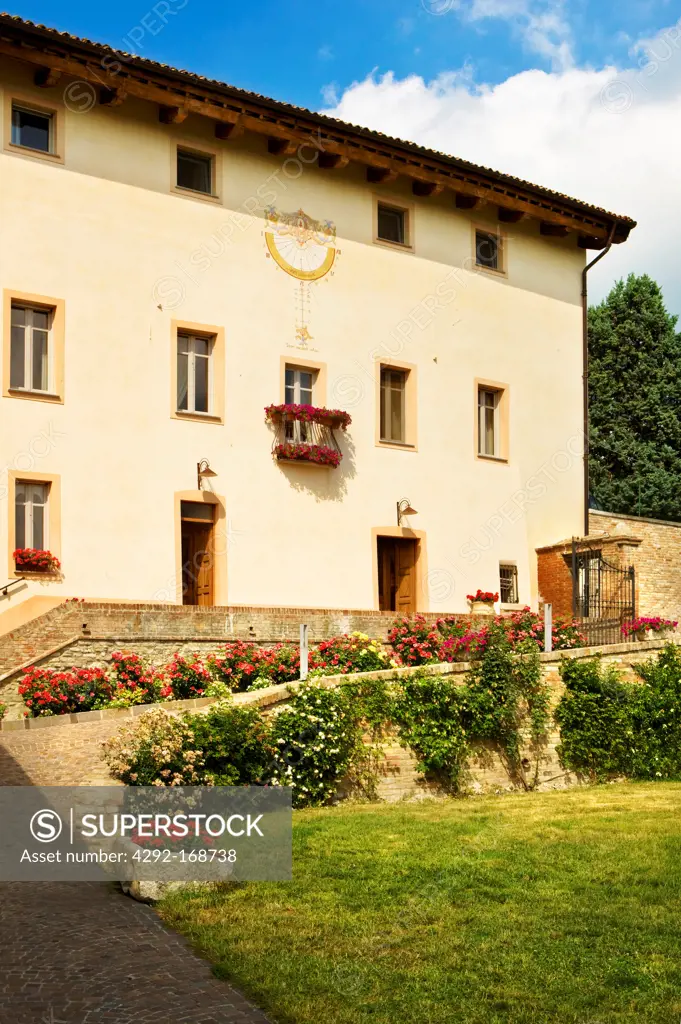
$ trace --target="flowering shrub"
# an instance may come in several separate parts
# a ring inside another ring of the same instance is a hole
[[[278,459],[286,459],[311,462],[321,465],[327,465],[337,468],[342,458],[341,452],[330,446],[324,445],[290,442],[276,444],[274,453]]]
[[[459,634],[451,634],[444,639],[439,650],[437,660],[443,662],[453,662],[467,660],[481,653],[486,648],[490,635],[488,627],[483,627],[477,631],[469,627]]]
[[[483,653],[489,642],[491,631],[499,626],[503,629],[514,651],[523,648],[529,640],[542,652],[544,648],[544,618],[526,608],[509,616],[490,617],[490,624],[475,629],[467,617],[443,616],[433,623],[428,623],[423,616],[404,617],[395,621],[388,635],[388,639],[396,654],[404,664],[413,665],[441,662],[465,661]],[[587,646],[587,639],[579,630],[576,622],[557,619],[552,623],[553,650],[568,649]]]
[[[40,717],[88,711],[102,706],[113,698],[115,689],[114,685],[102,668],[86,668],[58,671],[33,667],[25,671],[18,688],[19,693],[28,709],[24,714],[29,717]]]
[[[125,727],[103,744],[103,754],[112,774],[127,785],[183,786],[203,784],[205,777],[203,771],[204,761],[202,752],[194,747],[194,736],[190,721],[170,714],[162,708],[153,708]]]
[[[272,744],[268,722],[257,708],[239,708],[224,702],[213,707],[205,714],[186,715],[184,720],[191,724],[192,745],[202,752],[203,784],[214,785],[252,785],[270,782],[271,768],[276,752]]]
[[[114,695],[107,705],[119,708],[152,703],[173,698],[172,686],[162,672],[146,668],[138,655],[117,651],[112,654],[111,676],[114,684]]]
[[[259,668],[262,662],[262,656],[261,649],[255,644],[242,641],[235,641],[225,645],[224,655],[211,655],[207,660],[209,671],[214,679],[224,682],[232,691],[249,689],[250,684],[259,676]]]
[[[31,548],[22,548],[14,550],[13,554],[16,570],[20,570],[39,572],[55,572],[59,570],[61,566],[60,560],[49,551]]]
[[[649,631],[655,633],[662,633],[675,628],[678,624],[677,622],[659,617],[645,618],[647,617],[640,617],[628,622],[624,623],[621,629],[622,635],[626,638],[641,632]]]
[[[388,641],[402,664],[407,665],[418,665],[439,660],[439,653],[442,642],[442,635],[436,624],[429,623],[423,616],[416,615],[412,617],[404,617],[395,621],[388,634]]]
[[[499,598],[499,593],[488,592],[478,589],[474,595],[467,595],[467,600],[472,603],[477,602],[494,604]]]
[[[507,631],[509,639],[514,647],[526,640],[532,640],[542,652],[544,648],[544,623],[543,616],[533,612],[527,607],[509,616],[500,616],[495,619],[495,624],[502,624]],[[587,646],[587,638],[580,630],[576,621],[557,618],[552,622],[552,644],[553,650],[563,650]]]
[[[340,427],[345,431],[352,421],[350,414],[342,410],[319,407],[303,404],[284,403],[278,405],[272,404],[265,408],[266,417],[271,420],[283,416],[295,420],[305,422],[315,422]]]
[[[359,728],[348,699],[341,691],[309,684],[301,687],[292,699],[290,706],[279,713],[272,721],[271,735],[275,753],[270,780],[275,784],[293,787],[293,802],[296,807],[324,804],[334,795],[341,780],[346,774],[361,744]]]
[[[211,681],[211,674],[200,659],[195,655],[188,659],[176,653],[166,670],[172,689],[173,698],[181,700],[204,696],[206,689]]]
[[[310,670],[316,674],[345,674],[353,672],[369,672],[396,666],[396,662],[390,658],[379,641],[370,639],[368,635],[358,632],[345,634],[320,643],[310,656]]]

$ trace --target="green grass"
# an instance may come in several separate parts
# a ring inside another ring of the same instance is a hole
[[[213,962],[216,975],[231,981],[280,1024],[568,1024],[679,1023],[681,1011],[681,784],[611,785],[566,792],[387,806],[364,805],[295,813],[293,883],[252,883],[203,894],[174,894],[160,908],[163,917]]]

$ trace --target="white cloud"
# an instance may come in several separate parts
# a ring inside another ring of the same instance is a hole
[[[326,61],[334,59],[334,55],[331,45],[325,44],[320,47],[317,51],[317,57],[319,60]]]
[[[571,67],[573,63],[572,42],[572,32],[565,13],[564,0],[422,0],[424,7],[436,15],[455,11],[462,20],[470,24],[492,19],[500,19],[508,22],[519,37],[528,51],[536,53],[549,62],[552,68],[559,70]]]
[[[591,297],[602,297],[615,279],[632,271],[650,273],[663,287],[668,304],[675,312],[681,312],[681,282],[676,269],[681,259],[681,132],[681,29],[674,27],[633,47],[630,68],[570,68],[559,71],[528,70],[494,86],[474,84],[470,67],[442,75],[427,83],[417,75],[398,80],[391,72],[379,78],[373,74],[348,88],[327,113],[527,179],[639,220],[627,243],[614,247],[591,275]]]
[[[322,95],[325,104],[332,107],[337,105],[339,101],[338,96],[338,85],[333,81],[332,83],[328,83],[322,86],[320,91]]]

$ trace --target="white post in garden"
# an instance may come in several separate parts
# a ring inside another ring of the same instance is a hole
[[[545,652],[550,653],[552,650],[552,604],[548,603],[544,605],[544,648]]]
[[[308,624],[300,624],[300,680],[306,680],[308,676],[309,660],[308,631]]]

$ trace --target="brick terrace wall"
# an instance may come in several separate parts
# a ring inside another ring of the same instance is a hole
[[[102,743],[147,709],[140,707],[122,710],[106,710],[67,716],[0,723],[0,785],[63,785],[114,784],[101,757]],[[418,778],[412,753],[400,747],[394,738],[384,743],[378,795],[383,801],[431,795],[435,792]],[[568,657],[587,658],[601,653],[605,664],[616,664],[626,679],[637,679],[632,666],[647,660],[663,647],[662,640],[597,649],[585,649],[569,652]],[[471,788],[475,791],[504,791],[514,788],[495,750],[481,745],[471,767]],[[575,782],[560,767],[555,750],[559,737],[553,732],[542,756],[539,779],[542,788],[562,788]],[[235,703],[242,705],[257,704],[267,713],[285,705],[290,696],[286,686],[278,686],[248,694],[235,695]],[[563,691],[558,672],[560,653],[541,656],[545,677],[551,687],[553,704],[558,701]],[[467,665],[456,664],[428,668],[431,672],[450,675],[463,682]],[[175,710],[206,708],[212,701],[204,699],[179,702],[166,706]],[[323,684],[333,686],[347,677],[326,677]],[[364,678],[386,677],[386,673],[369,673]],[[408,674],[412,669],[401,669],[400,674]]]
[[[681,523],[661,521],[631,516],[616,515],[592,510],[590,514],[590,534],[617,536],[626,531],[641,539],[639,546],[627,549],[630,564],[635,566],[637,576],[638,614],[649,617],[656,616],[681,620]]]

